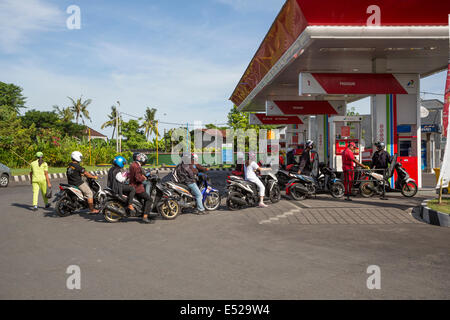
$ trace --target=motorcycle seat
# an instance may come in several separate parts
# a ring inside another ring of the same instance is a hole
[[[185,189],[189,191],[190,191],[190,190],[189,186],[183,183],[177,183],[179,182],[175,183],[176,185]]]
[[[244,180],[243,177],[239,176],[231,175],[229,178],[232,180]]]
[[[78,187],[73,185],[67,184],[60,184],[60,186],[65,187],[72,187],[78,189],[80,189]]]

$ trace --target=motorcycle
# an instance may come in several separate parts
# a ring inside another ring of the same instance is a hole
[[[74,212],[78,210],[89,209],[87,199],[79,188],[75,186],[67,184],[60,184],[59,187],[60,191],[55,195],[53,202],[56,202],[55,206],[55,210],[59,217],[65,217],[70,215]],[[106,200],[106,194],[96,179],[86,178],[89,186],[94,194],[94,208],[98,210],[102,210],[105,204]]]
[[[400,162],[397,161],[397,155],[394,155],[391,164],[389,168],[385,173],[385,175],[382,175],[369,170],[366,174],[368,176],[368,180],[360,183],[360,187],[359,187],[361,195],[366,198],[371,197],[376,194],[381,195],[385,192],[400,191],[404,197],[412,197],[417,194],[418,188],[415,180],[411,178]],[[395,183],[395,188],[391,189],[389,182],[389,180],[393,175],[395,170],[397,174],[397,179]]]
[[[212,211],[217,209],[220,205],[221,201],[221,197],[218,189],[213,188],[210,184],[210,178],[205,174],[200,173],[197,183],[202,195],[202,199],[204,208],[208,211]],[[172,174],[173,180],[166,183],[167,187],[172,190],[180,205],[184,209],[189,208],[194,209],[197,207],[196,200],[195,196],[191,193],[189,188],[187,185],[180,182],[175,171]]]
[[[311,197],[321,193],[330,193],[335,198],[340,198],[344,195],[345,189],[341,180],[337,178],[336,173],[330,168],[323,163],[318,164],[318,170],[313,170],[313,175],[315,171],[317,176],[311,176],[299,174],[295,171],[291,172],[281,172],[279,176],[283,176],[284,181],[288,180],[284,186],[286,189],[286,195],[290,195],[295,200],[303,200],[307,197]]]
[[[162,183],[157,170],[155,174],[146,173],[147,180],[150,186],[149,192],[151,204],[150,217],[154,217],[160,215],[167,220],[173,220],[179,215],[180,207],[172,192]],[[106,221],[113,223],[120,221],[122,219],[130,217],[143,217],[144,204],[143,200],[133,199],[132,205],[136,211],[128,210],[128,198],[125,194],[121,196],[114,193],[110,188],[106,188],[105,192],[107,196],[107,200],[103,210],[103,213]]]
[[[227,186],[228,192],[226,204],[230,210],[237,210],[247,206],[256,206],[259,201],[259,193],[256,184],[246,180],[241,177],[232,175],[227,177]],[[276,203],[281,199],[281,195],[277,177],[271,173],[261,176],[265,189],[265,198],[268,198],[272,203]]]

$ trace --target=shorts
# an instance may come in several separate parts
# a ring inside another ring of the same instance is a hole
[[[78,186],[78,187],[82,192],[84,196],[88,198],[89,199],[93,199],[93,193],[91,189],[87,183],[85,182]]]

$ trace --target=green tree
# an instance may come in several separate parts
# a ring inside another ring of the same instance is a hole
[[[234,105],[228,114],[228,125],[232,128],[236,130],[237,129],[242,129],[246,130],[250,127],[249,122],[249,113],[239,111],[236,105]]]
[[[141,127],[144,128],[144,132],[147,139],[148,141],[149,136],[153,133],[159,137],[159,133],[157,131],[155,120],[155,115],[158,109],[146,107],[146,113],[145,111],[144,121]]]
[[[146,137],[139,124],[138,120],[130,120],[127,122],[123,121],[121,127],[122,134],[126,139],[124,142],[127,148],[132,149],[144,149],[149,147]]]
[[[349,110],[348,109],[346,115],[349,116],[357,116],[361,115],[357,112],[356,111],[355,107],[352,107],[349,112]]]
[[[53,108],[57,115],[58,115],[59,119],[63,121],[64,122],[70,122],[74,119],[74,115],[72,111],[71,111],[69,107],[64,108],[60,108],[58,105],[54,105]]]
[[[91,120],[87,108],[92,101],[93,100],[89,99],[82,101],[82,95],[81,97],[76,100],[76,102],[73,98],[69,97],[67,98],[70,99],[72,104],[69,107],[71,111],[75,116],[76,120],[77,125],[80,117],[84,125],[84,119]]]
[[[25,102],[26,98],[22,94],[22,88],[13,84],[8,84],[0,81],[0,106],[7,106],[11,110],[19,114],[21,108],[25,108]]]
[[[115,137],[114,136],[116,128],[117,109],[117,107],[115,105],[111,106],[111,112],[108,116],[109,120],[102,124],[101,129],[107,128],[109,127],[113,127],[113,130],[111,140]],[[118,120],[121,121],[121,119]]]

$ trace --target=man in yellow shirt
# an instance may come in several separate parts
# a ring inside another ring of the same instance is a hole
[[[36,154],[37,160],[33,161],[31,164],[30,178],[32,186],[33,192],[33,211],[38,211],[38,195],[40,189],[45,204],[45,208],[49,208],[50,205],[46,196],[47,186],[51,188],[50,180],[48,174],[48,167],[47,163],[43,161],[43,152],[37,152]]]

